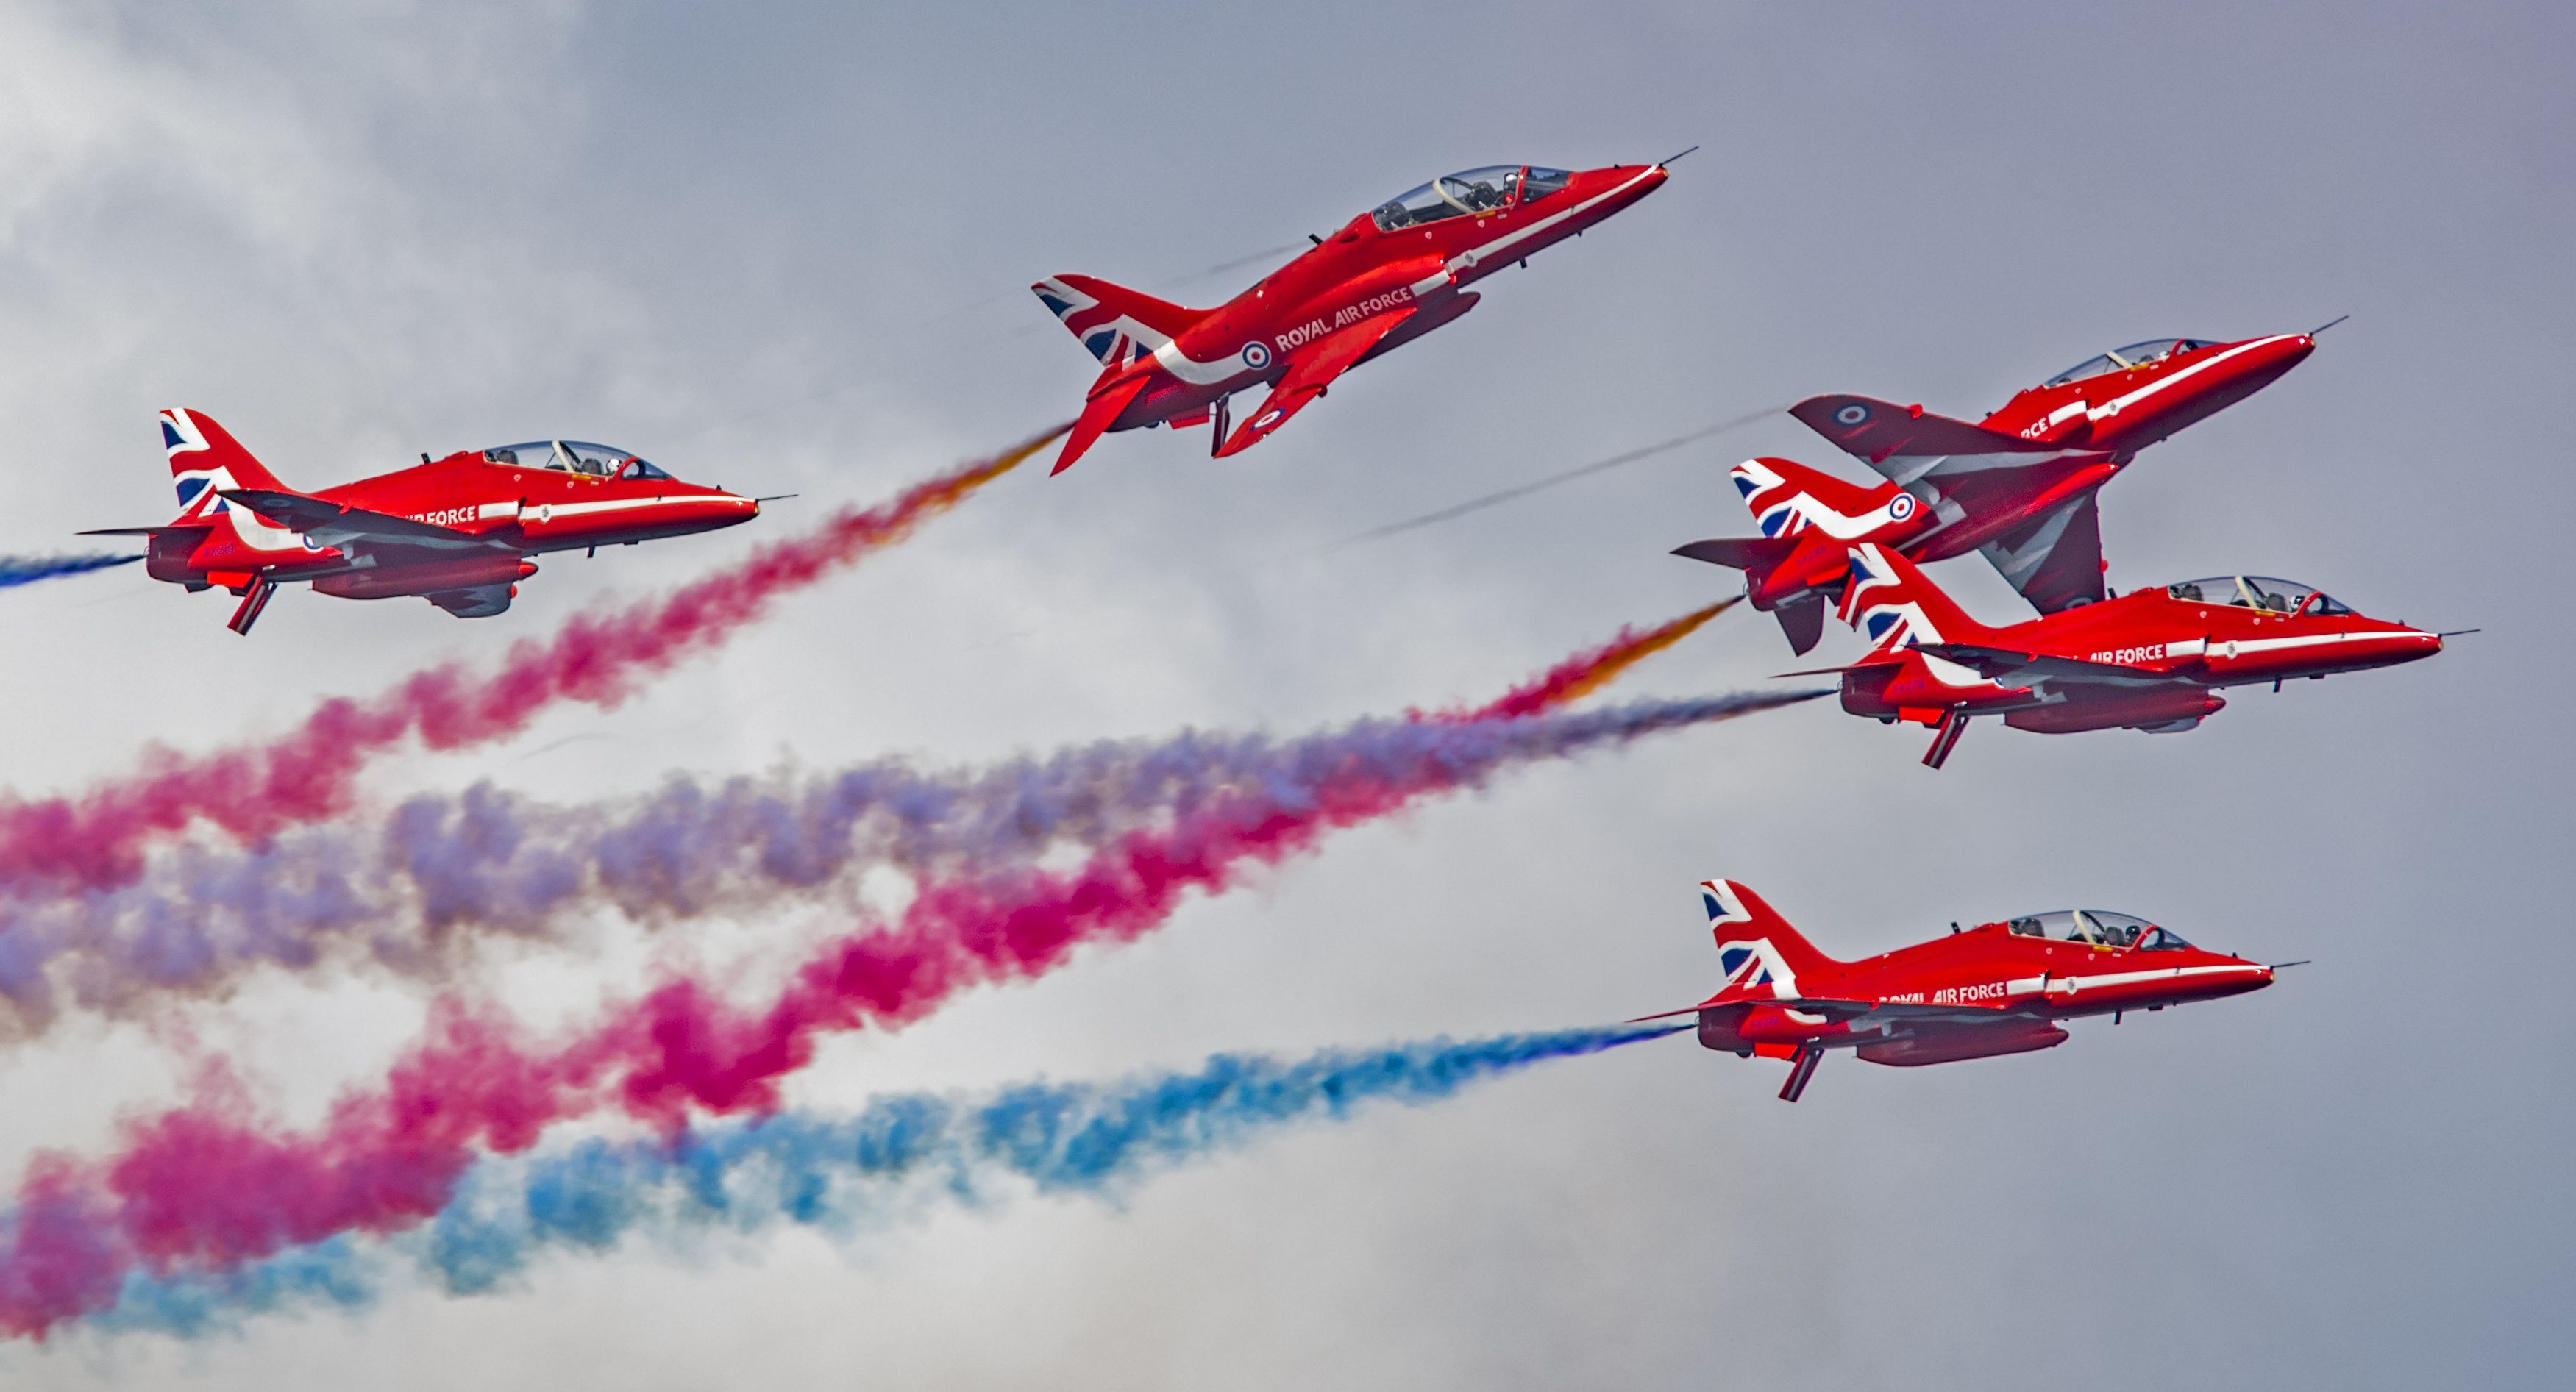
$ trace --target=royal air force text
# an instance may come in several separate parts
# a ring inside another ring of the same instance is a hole
[[[1279,352],[1286,353],[1361,320],[1411,302],[1414,297],[1410,288],[1400,287],[1394,290],[1365,299],[1338,311],[1330,321],[1318,318],[1278,335],[1275,341]]]
[[[1891,1004],[1959,1005],[2002,1000],[2010,994],[2004,982],[1988,982],[1923,992],[1914,992],[1886,997]]]

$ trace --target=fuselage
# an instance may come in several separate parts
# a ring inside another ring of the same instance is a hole
[[[1945,634],[1951,642],[2031,655],[2025,667],[1989,678],[1949,658],[1905,647],[1890,652],[1891,661],[1866,664],[1844,673],[1842,704],[1851,713],[1935,725],[1951,712],[2004,714],[2016,728],[2058,733],[2118,726],[2183,728],[2223,706],[2218,689],[2387,666],[2431,656],[2443,647],[2438,634],[2356,613],[2318,592],[2286,582],[2231,576],[2148,589],[1974,635]]]
[[[1986,428],[2030,440],[2104,451],[2124,458],[2259,391],[2303,360],[2315,348],[2312,334],[2284,334],[2224,343],[2187,339],[2153,340],[2092,358],[2045,384],[2024,390],[1979,423]]]
[[[1476,302],[1464,288],[1549,246],[1579,234],[1656,190],[1669,176],[1660,165],[1638,165],[1570,172],[1560,187],[1544,190],[1517,184],[1493,206],[1453,212],[1457,205],[1434,203],[1420,221],[1389,213],[1402,202],[1358,216],[1329,238],[1171,337],[1169,342],[1094,385],[1094,397],[1139,374],[1152,379],[1110,428],[1125,429],[1198,414],[1219,398],[1279,381],[1295,351],[1337,330],[1375,316],[1410,309],[1415,315],[1371,351],[1373,357],[1457,318]]]
[[[1801,1009],[1793,1002],[1729,997],[1759,996],[1762,989],[1726,991],[1698,1012],[1699,1038],[1706,1048],[1785,1057],[1800,1049],[1857,1048],[1868,1061],[1901,1065],[1944,1062],[2048,1047],[2066,1038],[2056,1021],[2213,999],[2262,989],[2274,979],[2271,966],[2192,946],[2158,928],[2121,916],[2060,913],[1992,923],[1826,970],[1808,967],[1796,974],[1796,998],[1834,1004],[1835,1010]],[[2086,924],[2075,940],[2048,934],[2061,920]]]
[[[1867,490],[1785,460],[1758,460],[1768,477],[1750,481],[1740,465],[1735,480],[1758,519],[1779,514],[1786,530],[1764,523],[1765,534],[1798,539],[1775,564],[1748,573],[1748,594],[1757,608],[1768,610],[1840,587],[1843,547],[1868,540],[1923,564],[1959,556],[2039,524],[2110,481],[2143,449],[2257,391],[2298,365],[2315,347],[2311,334],[2287,334],[2224,343],[2181,338],[2147,341],[2096,356],[2041,385],[2029,388],[1976,424],[1980,429],[2054,447],[2062,453],[1976,455],[1974,442],[1933,447],[1910,439],[1896,408],[1852,398],[1818,398],[1795,409],[1843,401],[1842,415],[1802,415],[1829,438],[1883,466],[1889,450],[1925,459],[1925,476],[1906,471]],[[1920,406],[1902,409],[1922,420]]]
[[[256,574],[280,582],[366,575],[334,589],[362,598],[431,592],[514,580],[532,572],[518,557],[558,551],[627,544],[735,525],[758,515],[757,500],[676,479],[624,452],[570,442],[545,442],[468,452],[310,494],[323,502],[421,523],[490,542],[488,553],[417,557],[417,563],[389,564],[372,549],[319,545],[218,496],[238,482],[214,479],[188,501],[174,528],[155,539],[147,567],[157,580],[238,588]]]

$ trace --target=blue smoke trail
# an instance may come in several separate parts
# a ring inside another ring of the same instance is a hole
[[[1106,1084],[1031,1082],[977,1097],[925,1093],[880,1095],[854,1117],[791,1113],[683,1133],[676,1141],[586,1141],[556,1152],[480,1164],[426,1229],[373,1244],[338,1237],[225,1272],[129,1276],[114,1307],[87,1322],[95,1329],[195,1336],[238,1327],[248,1315],[365,1307],[406,1270],[451,1295],[483,1294],[504,1287],[549,1248],[603,1255],[634,1235],[674,1242],[710,1229],[752,1234],[785,1222],[846,1234],[863,1221],[896,1218],[936,1199],[973,1204],[995,1200],[990,1181],[1011,1176],[1042,1193],[1116,1197],[1156,1173],[1248,1143],[1297,1121],[1345,1119],[1366,1103],[1427,1104],[1541,1061],[1593,1054],[1692,1028],[1688,1024],[1597,1028],[1323,1051],[1298,1059],[1220,1053],[1193,1071],[1140,1073]]]
[[[43,580],[120,566],[145,559],[140,554],[90,553],[81,555],[51,556],[0,556],[0,590]]]

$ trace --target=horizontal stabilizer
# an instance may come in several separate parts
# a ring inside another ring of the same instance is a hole
[[[1786,559],[1798,546],[1797,538],[1723,538],[1695,541],[1673,549],[1672,554],[1713,564],[1743,570],[1766,570]]]
[[[1817,645],[1821,637],[1826,607],[1823,596],[1815,596],[1807,599],[1781,605],[1773,611],[1795,655],[1803,656]]]
[[[199,523],[187,523],[145,527],[90,529],[73,533],[82,536],[128,536],[151,537],[170,532],[194,530],[199,531],[211,531],[210,525]]]
[[[1815,669],[1805,669],[1773,674],[1772,679],[1833,675],[1879,667],[1898,665],[1903,661],[1903,653],[1895,651],[1883,651],[1852,663]]]
[[[1105,434],[1118,418],[1144,389],[1150,379],[1146,375],[1138,374],[1126,377],[1091,396],[1069,433],[1050,474],[1059,474],[1068,468]],[[1114,375],[1119,369],[1112,369],[1108,375]]]

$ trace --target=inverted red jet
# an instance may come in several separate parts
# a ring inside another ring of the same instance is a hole
[[[1607,219],[1662,186],[1667,162],[1573,172],[1534,166],[1495,166],[1444,176],[1355,217],[1338,232],[1215,310],[1187,309],[1093,277],[1066,274],[1037,282],[1032,290],[1104,366],[1054,467],[1065,470],[1106,432],[1166,424],[1176,428],[1212,423],[1211,453],[1222,458],[1251,447],[1328,389],[1343,372],[1465,315],[1481,298],[1465,286]],[[1230,397],[1265,384],[1270,394],[1240,427],[1230,426]]]
[[[2123,727],[2164,733],[2188,730],[2226,705],[2219,688],[2394,665],[2441,652],[2444,635],[2364,616],[2309,586],[2264,577],[2225,576],[2133,591],[2116,598],[1999,628],[1977,623],[1900,553],[1865,542],[1852,548],[1841,615],[1874,642],[1871,656],[1840,671],[1844,710],[1891,723],[1901,719],[1938,729],[1924,763],[1938,769],[1972,717],[1997,713],[2013,728],[2054,734]]]
[[[1790,1061],[1791,1071],[1779,1097],[1795,1103],[1827,1050],[1849,1048],[1865,1061],[1892,1066],[1921,1066],[2052,1048],[2069,1037],[2060,1020],[2144,1010],[2244,993],[2271,985],[2276,967],[2194,947],[2170,931],[2133,916],[2094,910],[2055,911],[1990,923],[1862,960],[1844,963],[1822,954],[1751,890],[1733,881],[1708,881],[1700,886],[1727,981],[1700,1005],[1646,1019],[1697,1014],[1699,1040],[1709,1049]]]
[[[1948,456],[2011,448],[2007,442],[2098,451],[2124,462],[2141,450],[2271,384],[2314,351],[2315,333],[2297,333],[2226,342],[2186,338],[2153,339],[2096,356],[2012,398],[2003,407],[1974,424],[1866,397],[1828,394],[1801,402],[1790,412],[1828,440],[1902,483]]]
[[[194,592],[219,586],[242,598],[228,626],[246,635],[279,584],[306,581],[318,592],[357,600],[417,595],[459,617],[487,617],[508,609],[519,581],[537,572],[527,555],[638,542],[734,525],[758,515],[759,500],[680,481],[630,452],[576,441],[542,441],[453,454],[443,459],[306,495],[287,489],[208,415],[174,407],[159,420],[182,512],[168,525],[84,532],[148,537],[147,574]]]
[[[1822,628],[1823,602],[1839,587],[1847,545],[1871,540],[1925,564],[1978,549],[2044,615],[2105,597],[2097,492],[2144,448],[2254,392],[2288,371],[2313,350],[2314,334],[2290,334],[2226,343],[2177,338],[2152,340],[2100,355],[2016,396],[2005,407],[1975,424],[1856,395],[1819,396],[1797,404],[1791,414],[1883,475],[1886,482],[1866,489],[1787,460],[1764,458],[1737,467],[1732,478],[1764,532],[1760,538],[1703,540],[1678,549],[1677,554],[1745,570],[1754,607],[1776,614],[1797,653],[1810,650]]]
[[[1756,609],[1775,613],[1795,653],[1809,652],[1821,634],[1826,602],[1841,592],[1851,546],[1867,540],[1925,563],[1980,549],[2037,610],[2047,614],[2104,597],[2096,491],[2123,467],[2103,453],[2043,448],[2018,461],[1971,468],[1955,457],[1903,487],[1891,480],[1866,488],[1783,458],[1757,458],[1738,465],[1729,473],[1763,535],[1698,541],[1676,548],[1675,554],[1746,571],[1746,593]]]

